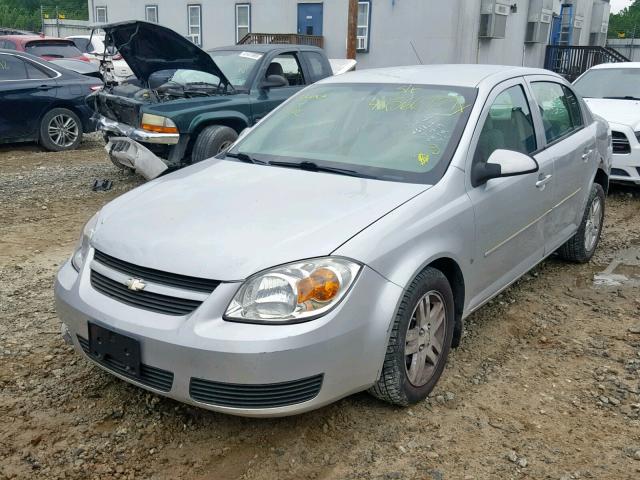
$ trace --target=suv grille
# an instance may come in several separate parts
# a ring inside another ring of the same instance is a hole
[[[123,365],[113,359],[109,358],[105,360],[98,360],[90,354],[88,340],[78,335],[77,338],[82,350],[95,362],[114,372],[155,389],[166,392],[170,391],[173,383],[174,376],[171,372],[154,367],[142,364],[140,369],[141,377],[137,378],[133,376],[125,369]]]
[[[128,305],[160,313],[171,315],[185,315],[190,313],[200,306],[201,301],[168,296],[145,291],[132,291],[125,285],[117,281],[111,279],[93,270],[92,269],[90,280],[93,288],[103,294]]]
[[[627,137],[623,132],[613,131],[612,134],[613,154],[630,154],[631,150],[629,141]]]
[[[145,267],[138,266],[115,258],[97,250],[94,255],[94,260],[106,266],[129,276],[143,279],[155,283],[184,289],[188,289],[206,293],[211,293],[220,283],[219,281],[188,276],[170,273]]]
[[[194,400],[213,405],[238,408],[270,408],[286,406],[304,402],[312,399],[318,395],[323,381],[323,374],[293,381],[271,384],[229,384],[194,378],[191,378],[189,389],[190,395]]]

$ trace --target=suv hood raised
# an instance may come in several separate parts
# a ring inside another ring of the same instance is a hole
[[[110,202],[101,211],[91,243],[97,249],[119,259],[141,266],[178,274],[225,281],[241,280],[264,269],[293,261],[330,254],[349,239],[392,210],[430,187],[423,185],[364,179],[333,174],[247,164],[226,160],[211,159],[152,181]]]
[[[628,126],[637,131],[640,126],[640,101],[635,100],[613,99],[589,98],[583,98],[593,113],[602,117],[611,123]]]
[[[230,85],[229,81],[214,61],[211,56],[190,41],[171,29],[152,23],[140,21],[127,21],[101,26],[105,33],[105,44],[115,46],[137,78],[146,83],[150,75],[158,70],[177,69],[186,69],[202,71],[219,77],[224,85]]]

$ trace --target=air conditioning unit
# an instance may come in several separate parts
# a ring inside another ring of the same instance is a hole
[[[579,45],[580,43],[580,39],[582,30],[584,26],[584,17],[576,15],[575,20],[574,18],[573,39],[573,44],[575,45]]]
[[[503,39],[506,35],[506,28],[507,20],[511,10],[511,0],[482,0],[481,7],[480,22],[479,37],[484,38]]]
[[[525,37],[525,42],[530,43],[548,43],[553,15],[553,0],[531,0],[529,6],[529,10],[527,26]]]
[[[367,46],[367,38],[365,37],[357,37],[357,50],[366,50]]]

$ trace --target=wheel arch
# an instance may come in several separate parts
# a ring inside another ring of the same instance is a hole
[[[605,170],[599,167],[596,172],[595,175],[593,182],[598,184],[601,185],[606,196],[608,194],[609,186],[609,176],[605,171]]]
[[[187,153],[190,153],[197,138],[203,129],[210,126],[219,125],[226,126],[233,129],[239,135],[243,130],[249,126],[249,120],[246,116],[236,113],[234,114],[229,111],[229,114],[208,116],[198,116],[192,121],[189,129],[190,135],[189,144],[187,148]]]

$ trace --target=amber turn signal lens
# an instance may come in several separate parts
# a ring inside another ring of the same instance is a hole
[[[310,276],[299,281],[297,285],[298,289],[298,303],[301,304],[310,300],[315,300],[321,302],[327,302],[336,296],[340,288],[340,282],[335,272],[327,268],[319,268],[312,272]]]
[[[178,133],[177,127],[153,125],[144,123],[141,126],[143,130],[160,133]]]

